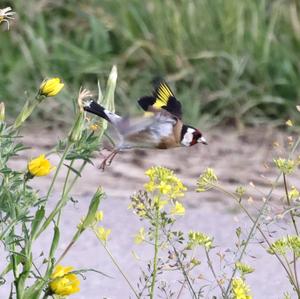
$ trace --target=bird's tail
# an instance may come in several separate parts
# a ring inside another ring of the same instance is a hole
[[[86,102],[83,107],[85,111],[92,113],[102,118],[103,118],[109,122],[111,122],[111,119],[109,117],[106,113],[106,109],[102,106],[96,102],[92,100],[87,102]]]
[[[92,100],[86,102],[83,107],[85,111],[92,113],[106,120],[114,125],[117,125],[122,119],[120,116],[106,109],[102,106],[96,102]]]

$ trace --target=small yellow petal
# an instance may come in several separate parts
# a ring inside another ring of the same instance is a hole
[[[180,203],[176,201],[175,206],[172,207],[171,212],[172,215],[176,215],[183,216],[185,213],[185,207]]]
[[[111,232],[111,230],[110,229],[106,229],[103,227],[98,227],[97,231],[96,233],[98,237],[101,241],[105,242],[107,241],[109,236]]]
[[[138,245],[145,241],[145,229],[142,227],[139,231],[135,236],[134,238],[134,242]]]

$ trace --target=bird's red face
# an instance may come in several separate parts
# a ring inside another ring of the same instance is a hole
[[[207,144],[207,143],[201,132],[197,129],[190,126],[186,126],[184,125],[182,129],[181,138],[181,144],[184,146],[190,146],[194,145],[198,143]]]

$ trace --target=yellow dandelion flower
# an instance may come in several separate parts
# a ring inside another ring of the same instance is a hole
[[[41,95],[43,95],[47,97],[51,97],[56,95],[61,91],[64,86],[64,82],[63,84],[60,78],[52,78],[50,79],[44,80],[40,86],[39,93]]]
[[[73,269],[73,267],[67,266],[69,267],[65,267],[61,265],[59,265],[55,267],[54,271],[51,276],[51,282],[49,283],[49,287],[52,293],[61,296],[67,296],[75,293],[80,291],[80,282],[76,274],[70,273]]]
[[[46,159],[44,154],[43,154],[38,157],[30,161],[27,166],[29,174],[33,176],[45,176],[49,174],[55,167],[51,165],[51,164],[48,159]]]
[[[240,278],[234,278],[232,282],[232,289],[233,299],[252,299],[252,297],[250,294],[250,290],[249,286],[245,283],[245,281]]]
[[[101,241],[105,242],[107,241],[109,236],[111,232],[111,229],[106,229],[103,227],[98,227],[96,232],[97,236]]]
[[[172,215],[176,215],[183,216],[185,213],[185,208],[182,204],[177,201],[176,200],[175,206],[172,207],[171,212]]]
[[[145,230],[142,226],[142,229],[141,227],[136,235],[135,234],[134,240],[135,244],[139,245],[140,244],[145,241],[145,236],[146,238],[145,231]]]

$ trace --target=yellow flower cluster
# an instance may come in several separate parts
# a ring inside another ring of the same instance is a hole
[[[287,174],[291,174],[295,169],[297,165],[296,161],[289,159],[277,158],[279,159],[274,159],[274,162],[276,166],[282,173]]]
[[[234,278],[232,282],[232,291],[233,299],[252,299],[252,297],[250,294],[250,289],[243,279],[239,278]]]
[[[171,213],[172,215],[176,215],[183,216],[185,213],[185,208],[182,204],[177,201],[176,201],[174,206],[171,209]]]
[[[216,183],[218,179],[213,169],[211,168],[206,168],[204,172],[199,178],[197,182],[197,187],[196,191],[199,192],[204,192],[210,189],[212,184]]]
[[[299,199],[300,195],[300,193],[298,189],[294,186],[292,186],[290,191],[288,193],[289,199],[294,200]]]
[[[64,82],[63,84],[60,78],[52,78],[50,79],[44,80],[40,86],[39,93],[41,95],[48,97],[52,97],[56,95],[61,91],[64,86]]]
[[[192,249],[196,247],[197,246],[202,246],[209,250],[212,248],[212,244],[213,240],[210,237],[203,233],[202,232],[190,231],[188,236],[189,240],[188,245],[188,249]]]
[[[59,266],[56,266],[51,276],[51,282],[49,283],[49,287],[52,293],[61,296],[67,296],[75,293],[80,291],[80,282],[76,275],[77,274],[69,273],[73,271],[73,267],[65,267],[61,265],[57,265]]]
[[[46,159],[44,154],[43,154],[38,157],[30,161],[27,166],[28,172],[33,176],[45,176],[49,174],[55,167],[51,165],[51,164],[48,159]]]
[[[243,275],[252,273],[255,270],[252,267],[244,263],[240,262],[236,262],[235,267],[236,265],[236,267]]]
[[[97,237],[103,242],[106,243],[111,232],[111,229],[107,229],[101,226],[97,228],[96,233]]]
[[[287,254],[287,250],[291,250],[295,255],[296,257],[300,257],[300,237],[298,236],[288,236],[279,239],[272,243],[268,250],[267,249],[268,253],[272,254],[285,255]]]
[[[159,167],[153,167],[147,170],[146,174],[149,178],[149,182],[145,186],[145,190],[148,192],[158,192],[159,195],[163,195],[171,199],[176,199],[176,198],[184,196],[184,191],[188,190],[177,177],[176,177],[172,171],[166,168],[157,166]]]
[[[142,227],[135,236],[134,238],[134,242],[139,245],[140,244],[145,241],[146,236],[145,233],[145,229]]]

